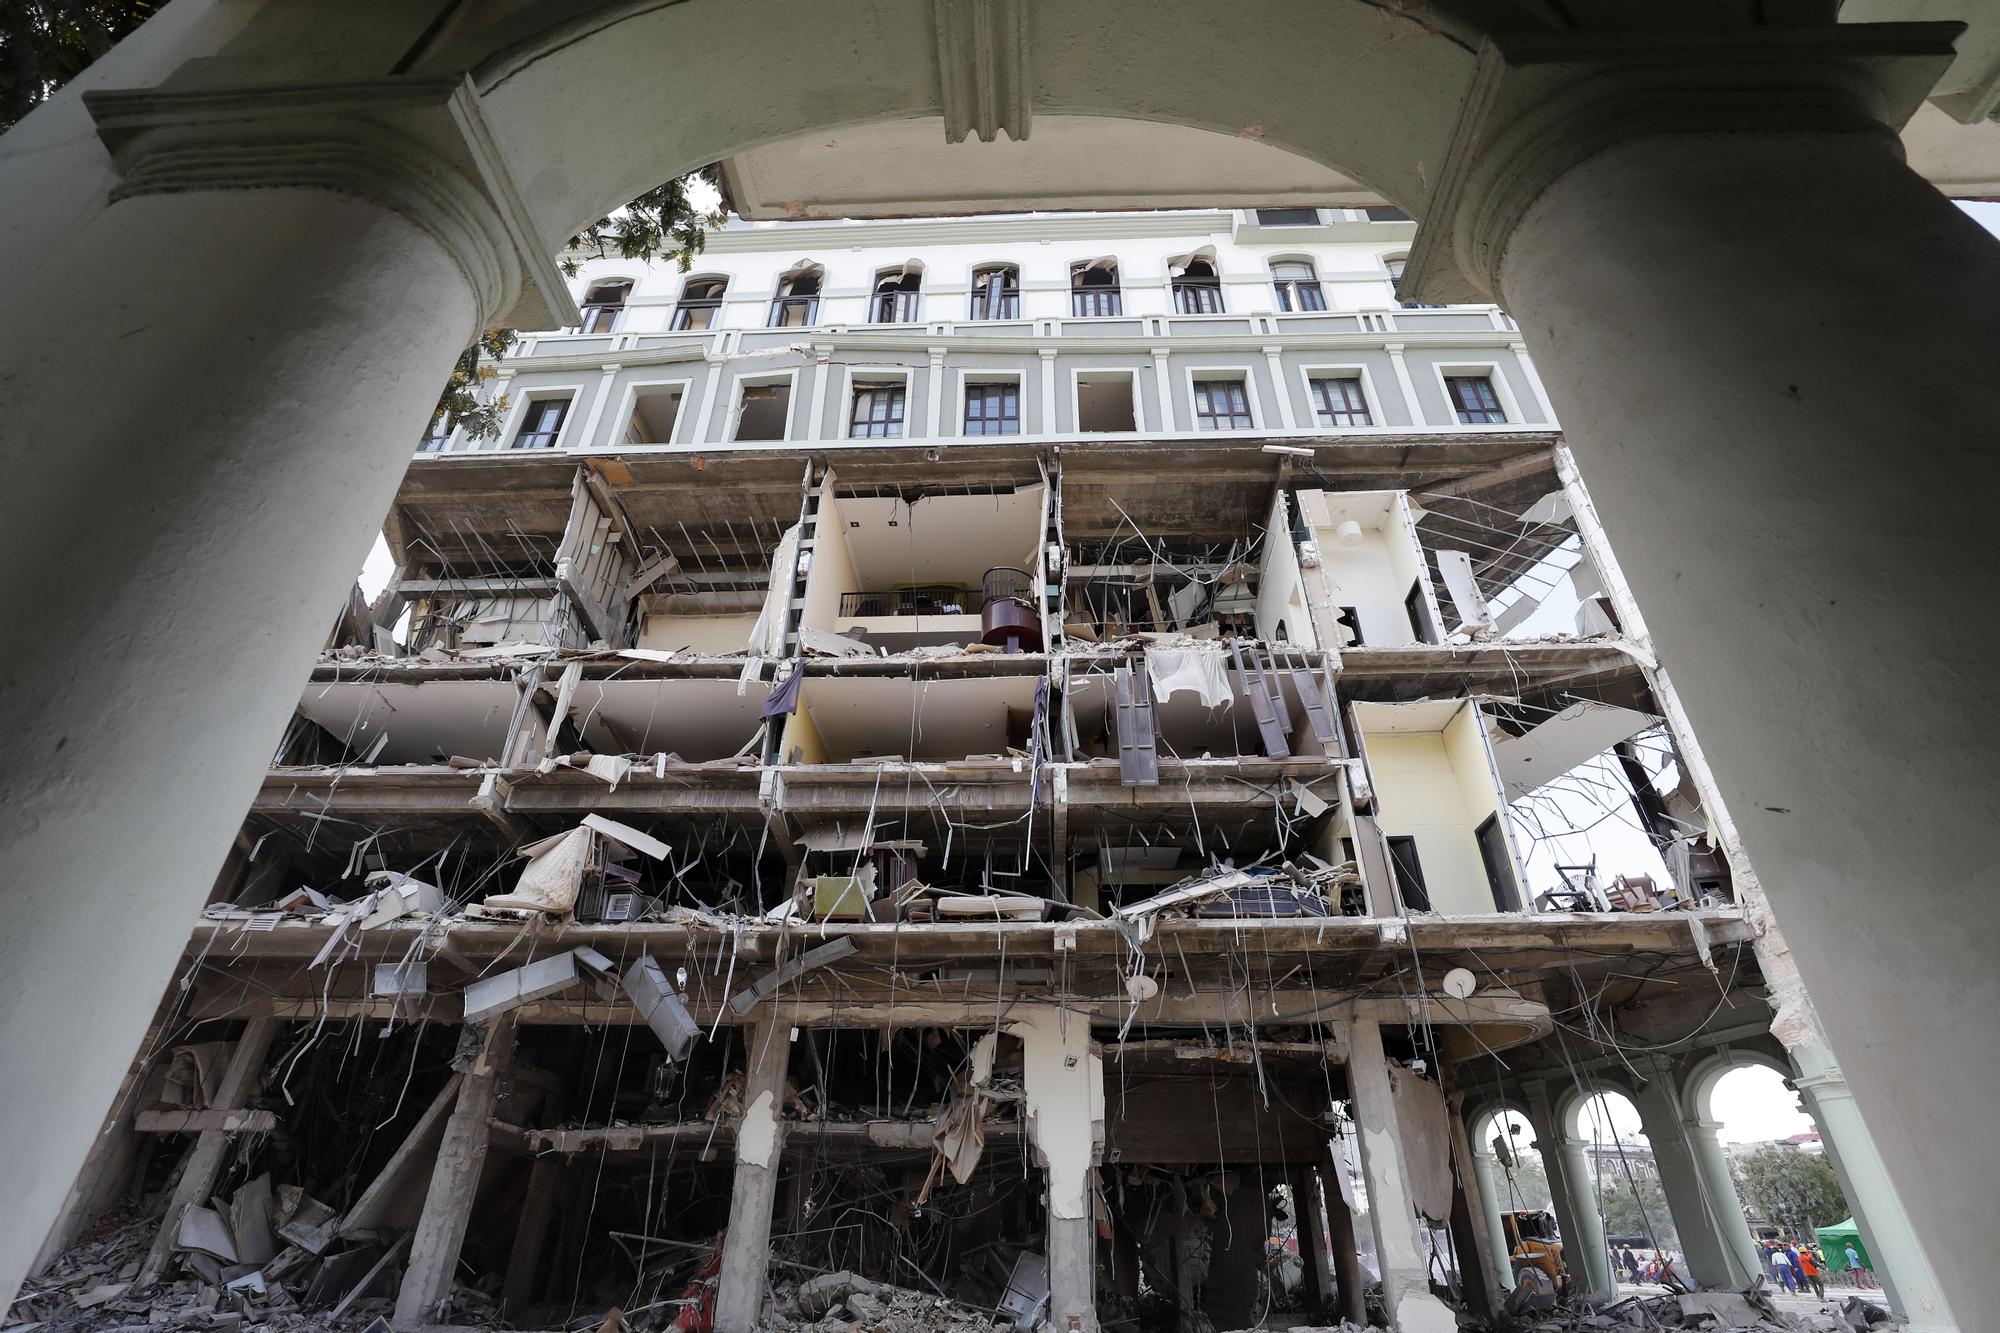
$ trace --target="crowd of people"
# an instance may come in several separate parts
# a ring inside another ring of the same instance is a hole
[[[1813,1244],[1785,1240],[1759,1242],[1759,1252],[1773,1285],[1797,1295],[1809,1287],[1816,1298],[1825,1299],[1829,1266],[1823,1250]],[[1685,1280],[1671,1256],[1657,1250],[1644,1260],[1628,1245],[1613,1250],[1616,1264],[1629,1282],[1658,1284],[1671,1279]],[[1842,1257],[1853,1286],[1871,1290],[1876,1286],[1870,1267],[1855,1245],[1849,1242]]]

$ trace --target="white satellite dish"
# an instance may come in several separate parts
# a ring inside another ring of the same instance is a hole
[[[1442,979],[1442,987],[1445,993],[1454,998],[1463,1000],[1471,997],[1477,989],[1477,981],[1473,972],[1463,967],[1458,967],[1447,971]]]

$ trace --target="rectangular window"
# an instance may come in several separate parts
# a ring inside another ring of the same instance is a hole
[[[1337,376],[1311,379],[1311,386],[1318,425],[1323,426],[1370,426],[1374,424],[1358,376]]]
[[[743,388],[740,408],[734,439],[740,441],[781,440],[787,438],[791,387],[788,383],[749,385]]]
[[[545,449],[555,447],[561,432],[572,399],[565,397],[530,400],[513,446],[518,449]]]
[[[1363,210],[1367,220],[1373,222],[1397,222],[1414,220],[1405,210],[1389,206],[1371,206]]]
[[[1213,314],[1222,312],[1222,297],[1219,285],[1211,283],[1189,282],[1177,282],[1174,289],[1176,307],[1179,312],[1185,314]]]
[[[1511,863],[1496,813],[1489,816],[1474,830],[1492,897],[1497,910],[1503,912],[1517,912],[1522,910],[1514,880]]]
[[[1013,435],[1020,433],[1020,388],[1016,382],[967,384],[964,430],[965,435]]]
[[[1254,210],[1258,224],[1264,226],[1310,226],[1319,224],[1319,214],[1316,208],[1261,208]]]
[[[1406,909],[1413,911],[1432,911],[1431,901],[1423,874],[1414,837],[1404,836],[1388,836],[1386,840],[1389,854],[1400,897]]]
[[[1446,376],[1446,383],[1451,401],[1459,422],[1466,424],[1504,424],[1507,419],[1492,381],[1488,376],[1478,375]]]
[[[451,432],[448,416],[441,412],[433,422],[429,431],[419,442],[418,452],[443,452],[448,442]]]
[[[643,388],[636,392],[633,412],[628,422],[625,443],[636,445],[666,444],[671,442],[682,399],[681,389],[675,388]]]
[[[1111,433],[1132,432],[1137,430],[1133,378],[1128,372],[1080,373],[1076,376],[1077,426],[1080,433]]]
[[[901,438],[904,434],[906,387],[899,383],[855,383],[849,435],[854,438]]]
[[[1251,428],[1253,424],[1249,410],[1246,385],[1242,380],[1206,380],[1193,383],[1197,430],[1214,431]]]

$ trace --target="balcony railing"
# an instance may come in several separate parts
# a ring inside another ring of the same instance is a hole
[[[860,618],[877,617],[959,615],[977,614],[981,606],[980,594],[956,587],[937,586],[854,592],[841,595],[839,616]]]

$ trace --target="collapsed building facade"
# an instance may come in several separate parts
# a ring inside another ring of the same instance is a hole
[[[586,256],[575,285],[583,326],[529,337],[493,368],[510,407],[497,440],[425,439],[388,517],[389,581],[341,614],[43,1262],[124,1208],[158,1220],[131,1295],[164,1281],[285,1292],[305,1309],[393,1301],[392,1322],[552,1327],[614,1305],[639,1327],[756,1328],[778,1287],[837,1272],[1058,1329],[1250,1327],[1272,1313],[1266,1239],[1284,1222],[1305,1258],[1291,1309],[1434,1331],[1542,1280],[1504,1224],[1491,1126],[1508,1109],[1534,1124],[1575,1289],[1614,1286],[1574,1108],[1607,1088],[1628,1092],[1643,1118],[1693,1287],[1742,1287],[1761,1271],[1704,1100],[1718,1075],[1745,1062],[1783,1069],[1816,1117],[1901,1315],[1922,1330],[1954,1327],[1789,961],[1511,320],[1494,306],[1399,306],[1392,289],[1415,227],[1390,209],[1294,209],[725,227],[690,275]],[[1546,862],[1569,809],[1549,793],[1593,759],[1666,874]]]

